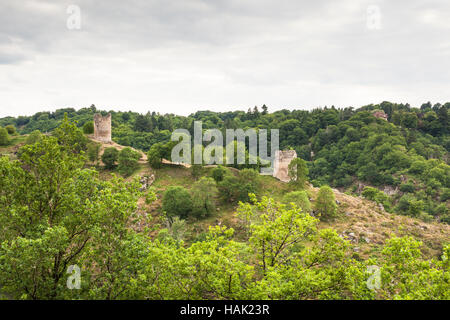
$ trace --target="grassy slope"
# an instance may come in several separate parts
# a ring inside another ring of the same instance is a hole
[[[335,196],[339,203],[339,216],[333,221],[319,223],[322,228],[331,227],[338,231],[342,236],[347,238],[353,243],[356,257],[366,258],[378,254],[381,247],[388,238],[394,235],[399,236],[410,235],[422,241],[424,245],[422,251],[428,257],[440,255],[443,243],[450,243],[450,225],[435,223],[426,223],[417,219],[388,213],[384,211],[375,203],[362,198],[348,195],[334,189]],[[164,219],[161,214],[161,203],[164,190],[170,185],[180,185],[189,189],[195,181],[189,169],[180,166],[164,165],[162,169],[153,170],[145,162],[143,157],[140,162],[140,169],[127,179],[131,180],[135,176],[155,174],[156,179],[153,185],[157,195],[157,200],[150,205],[146,205],[144,199],[139,199],[140,214],[150,214],[153,218],[151,223],[164,225]],[[235,214],[236,205],[228,203],[218,202],[218,209],[215,215],[202,220],[187,219],[186,241],[192,241],[196,239],[212,225],[222,224],[235,229],[237,238],[242,237],[242,228]],[[279,200],[286,193],[290,191],[289,186],[269,176],[261,176],[263,188],[263,194]],[[14,153],[23,143],[25,136],[15,136],[9,146],[0,148],[0,155],[11,155],[14,159]],[[99,167],[100,176],[104,179],[109,179],[112,173]],[[318,189],[309,186],[307,190],[314,202]],[[203,168],[203,175],[209,175],[210,168]],[[113,146],[121,148],[116,144],[102,146]]]

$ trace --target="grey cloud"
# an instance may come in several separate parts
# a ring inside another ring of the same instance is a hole
[[[420,84],[425,92],[435,95],[436,90],[450,82],[450,47],[450,4],[446,0],[425,2],[417,0],[408,1],[366,0],[360,1],[236,0],[128,0],[61,0],[28,0],[18,1],[0,0],[0,66],[17,78],[29,79],[29,72],[44,73],[49,79],[56,78],[54,83],[49,81],[48,86],[59,86],[62,81],[78,86],[59,89],[68,92],[68,97],[75,97],[82,90],[78,78],[92,84],[86,84],[87,96],[105,97],[111,90],[99,86],[98,79],[102,78],[114,85],[128,81],[127,88],[120,100],[126,101],[129,95],[138,97],[133,101],[145,106],[151,98],[162,106],[179,103],[184,108],[197,108],[196,101],[213,103],[216,97],[220,106],[239,101],[245,104],[261,91],[261,100],[267,92],[283,92],[280,101],[298,101],[303,105],[317,103],[316,96],[298,96],[298,92],[305,92],[305,85],[316,93],[333,87],[337,95],[322,93],[324,100],[341,99],[335,103],[356,104],[362,99],[350,96],[344,100],[339,92],[352,92],[351,88],[364,86],[376,96],[388,88],[400,96],[417,100],[416,86]],[[67,7],[70,3],[81,7],[82,30],[66,29]],[[381,30],[369,30],[366,26],[367,5],[377,5],[381,11]],[[135,92],[133,88],[143,88],[148,83],[159,88],[156,92],[151,91]],[[214,79],[222,87],[211,93],[209,79]],[[47,105],[55,102],[53,95],[41,103]],[[190,91],[205,94],[200,98],[192,98]],[[176,100],[165,91],[169,89],[181,98]],[[12,101],[19,100],[11,93],[7,93]],[[30,89],[40,84],[29,82]],[[39,99],[46,99],[44,94],[40,92]],[[185,103],[185,95],[193,99]],[[223,99],[232,94],[234,99]],[[182,82],[191,78],[190,84]],[[273,100],[277,97],[266,95]],[[380,101],[387,97],[379,96]]]

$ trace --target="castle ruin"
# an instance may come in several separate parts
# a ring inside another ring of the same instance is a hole
[[[273,176],[281,181],[285,182],[289,182],[290,178],[288,174],[288,167],[290,163],[293,159],[297,158],[297,155],[295,150],[284,150],[286,151],[277,150],[275,154],[275,156]]]
[[[103,142],[108,143],[112,142],[111,133],[111,114],[105,115],[107,116],[103,116],[100,114],[95,114],[94,117],[94,139]]]

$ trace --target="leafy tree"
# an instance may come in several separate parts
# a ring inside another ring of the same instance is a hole
[[[134,150],[129,147],[126,147],[119,152],[118,159],[118,171],[123,175],[128,176],[132,174],[138,167],[139,166],[138,161],[141,157],[140,153]]]
[[[216,182],[211,178],[203,177],[193,185],[192,190],[191,188],[193,206],[192,213],[198,218],[203,218],[213,214],[216,210],[215,201],[216,196],[217,198],[218,190],[216,186]]]
[[[362,195],[362,196],[379,204],[382,204],[384,208],[388,211],[390,211],[391,203],[389,196],[387,195],[382,191],[372,187],[367,186],[363,188]]]
[[[248,194],[253,193],[259,192],[260,186],[259,176],[258,172],[252,169],[244,169],[240,170],[237,176],[230,174],[225,176],[222,181],[218,183],[218,188],[221,194],[225,200],[233,202],[242,201],[248,201],[249,198]]]
[[[306,163],[303,159],[299,158],[295,158],[289,163],[288,168],[288,174],[290,179],[290,183],[295,186],[299,188],[304,188],[305,184],[307,180],[308,173],[309,171]]]
[[[191,196],[188,191],[184,188],[180,186],[171,186],[165,191],[163,199],[162,208],[165,213],[170,221],[176,216],[184,219],[188,217],[192,211],[193,205]]]
[[[112,147],[108,147],[107,149],[106,147],[101,157],[102,161],[107,169],[112,169],[114,168],[119,157],[119,152],[116,148]]]
[[[170,153],[172,149],[173,143],[168,142],[170,143],[163,144],[165,143],[157,143],[153,145],[152,146],[147,154],[148,160],[149,163],[152,168],[159,168],[161,167],[162,159],[165,158],[170,158]]]
[[[93,163],[97,163],[99,159],[99,151],[100,153],[101,145],[98,143],[92,142],[87,145],[87,154],[89,161],[91,161]]]
[[[66,285],[68,265],[84,265],[86,256],[91,256],[96,249],[98,253],[110,252],[103,244],[110,241],[112,236],[120,234],[117,230],[128,230],[126,223],[130,214],[135,210],[138,194],[139,184],[127,185],[121,180],[114,179],[110,182],[100,182],[96,172],[88,169],[83,169],[85,158],[80,154],[75,154],[55,137],[44,136],[34,144],[22,146],[18,161],[12,161],[5,157],[0,158],[1,179],[0,220],[0,288],[13,298],[32,299],[57,299],[70,298]],[[95,266],[91,271],[105,272],[102,266],[105,259],[98,255]],[[121,274],[128,282],[131,274],[124,274],[115,269],[110,269],[111,278],[119,278]],[[64,133],[64,141],[74,140],[75,131]],[[115,251],[116,255],[125,256],[123,252]],[[130,265],[130,260],[123,264]],[[118,217],[122,219],[120,225]]]
[[[337,207],[334,194],[331,188],[325,185],[320,188],[318,194],[315,204],[315,210],[320,216],[322,218],[326,220],[332,218],[336,215],[337,211]]]
[[[307,192],[305,191],[292,191],[283,196],[283,203],[287,204],[291,204],[292,203],[303,210],[303,212],[310,213],[312,209]]]
[[[222,181],[228,172],[226,168],[220,165],[218,165],[218,166],[213,169],[212,168],[211,175],[216,182],[218,183]]]
[[[42,138],[42,133],[38,130],[36,130],[29,134],[25,141],[25,144],[33,144],[37,142]]]
[[[7,125],[5,128],[7,131],[9,135],[14,135],[16,132],[16,128],[12,125]]]
[[[94,125],[93,121],[90,121],[86,122],[83,126],[83,133],[86,134],[93,134],[94,132]]]
[[[60,144],[65,148],[71,152],[75,154],[86,152],[88,140],[80,129],[77,127],[75,122],[70,122],[66,113],[63,120],[61,124],[58,128],[53,131],[53,136],[57,138],[59,144]]]
[[[0,146],[5,146],[9,144],[9,140],[8,131],[4,128],[0,128]]]

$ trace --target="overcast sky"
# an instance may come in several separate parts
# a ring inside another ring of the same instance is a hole
[[[73,0],[0,0],[0,117],[32,114],[64,107],[82,108],[94,104],[99,108],[109,110],[153,111],[186,115],[199,110],[245,110],[256,105],[267,104],[272,111],[284,108],[308,109],[320,106],[355,107],[385,100],[408,103],[416,107],[429,100],[433,103],[450,101],[450,1],[394,1],[320,0],[310,1],[288,0]],[[76,5],[80,10],[80,20],[77,13],[70,5]]]

